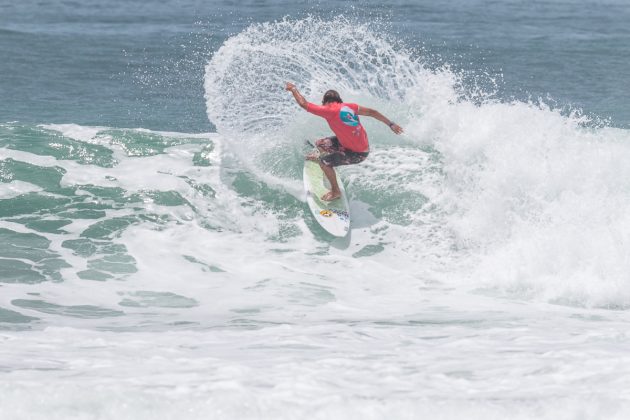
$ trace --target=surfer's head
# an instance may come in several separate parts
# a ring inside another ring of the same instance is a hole
[[[334,90],[328,90],[324,95],[322,100],[322,104],[325,105],[332,102],[343,103],[343,102],[338,92]]]

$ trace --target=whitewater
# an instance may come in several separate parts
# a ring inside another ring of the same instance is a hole
[[[331,419],[505,419],[626,419],[630,410],[630,184],[630,131],[585,113],[539,100],[520,100],[499,95],[501,80],[439,64],[377,25],[340,17],[331,20],[313,16],[254,23],[229,37],[205,61],[203,80],[205,110],[215,132],[193,133],[75,124],[2,122],[0,130],[0,419]],[[326,124],[302,111],[284,90],[284,81],[293,81],[313,103],[329,88],[336,88],[345,100],[376,108],[405,128],[404,136],[395,136],[384,124],[363,119],[372,145],[368,160],[340,169],[353,213],[349,237],[332,239],[313,220],[303,197],[301,177],[304,141],[326,136]]]

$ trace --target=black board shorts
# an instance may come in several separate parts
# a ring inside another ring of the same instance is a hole
[[[356,152],[345,148],[341,145],[336,136],[332,136],[317,140],[316,145],[320,150],[324,152],[319,159],[324,165],[331,167],[354,164],[360,163],[367,158],[369,152]]]

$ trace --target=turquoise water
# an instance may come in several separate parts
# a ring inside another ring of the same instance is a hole
[[[629,413],[630,201],[630,104],[627,93],[630,82],[630,5],[620,1],[586,2],[457,1],[442,5],[431,2],[153,2],[116,1],[11,2],[0,6],[0,419],[341,418],[473,418],[625,419]],[[303,141],[328,135],[327,125],[300,110],[282,86],[290,79],[314,102],[331,87],[345,99],[378,109],[405,127],[405,135],[396,137],[382,124],[364,118],[372,153],[364,163],[339,169],[350,201],[352,224],[348,238],[333,239],[312,219],[302,192]]]

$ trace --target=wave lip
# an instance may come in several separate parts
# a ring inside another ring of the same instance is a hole
[[[283,89],[284,80],[296,81],[309,99],[333,86],[351,100],[374,105],[406,126],[405,148],[422,150],[428,157],[394,169],[409,174],[425,172],[426,161],[438,163],[431,176],[414,185],[395,185],[404,195],[423,194],[423,200],[415,200],[415,207],[404,206],[408,233],[406,249],[418,254],[458,254],[450,263],[450,272],[474,287],[489,288],[511,296],[577,305],[625,308],[630,304],[630,283],[627,279],[630,238],[626,236],[630,207],[630,190],[627,186],[629,149],[627,130],[610,128],[589,120],[576,110],[568,114],[543,104],[500,100],[492,92],[484,93],[466,85],[471,76],[458,74],[446,66],[430,71],[423,62],[386,35],[369,26],[338,17],[329,22],[313,17],[300,20],[286,20],[253,25],[226,41],[207,63],[205,79],[207,113],[220,132],[233,133],[235,145],[241,140],[242,155],[257,155],[250,159],[250,169],[256,174],[271,170],[285,176],[296,176],[284,168],[296,164],[283,157],[295,136],[326,135],[317,123],[301,112]],[[387,131],[376,125],[368,128],[375,151],[364,167],[344,169],[358,188],[368,188],[365,179],[378,178],[369,188],[385,196],[391,186],[385,160],[387,154],[378,151],[391,145]],[[366,198],[378,214],[382,202],[358,189],[355,194]],[[402,243],[399,238],[391,238],[392,248]],[[398,180],[414,178],[403,174]],[[362,171],[370,164],[371,172]]]

